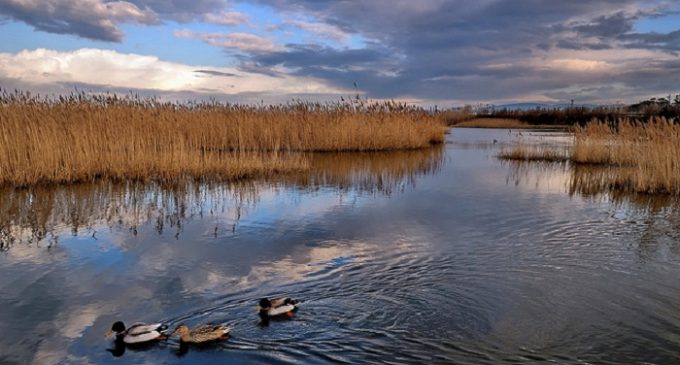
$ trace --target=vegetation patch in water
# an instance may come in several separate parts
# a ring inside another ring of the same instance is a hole
[[[422,109],[394,102],[370,103],[359,100],[330,104],[297,102],[285,105],[263,106],[224,104],[214,102],[179,104],[162,102],[155,99],[121,98],[116,96],[75,94],[55,99],[33,97],[28,94],[3,92],[0,97],[0,185],[24,186],[49,183],[69,183],[107,179],[117,180],[170,181],[186,178],[229,180],[309,169],[307,152],[378,151],[422,148],[443,142],[445,129],[435,115]]]
[[[588,190],[601,189],[650,194],[665,194],[680,195],[680,187],[680,126],[664,118],[654,118],[645,123],[628,120],[622,120],[615,124],[594,121],[582,127],[575,127],[573,144],[564,158],[559,158],[553,147],[544,145],[528,147],[520,143],[509,149],[503,149],[497,157],[504,159],[519,160],[554,161],[568,160],[574,164],[600,165],[606,168],[598,170],[597,178],[587,179]],[[584,180],[582,175],[577,180]]]

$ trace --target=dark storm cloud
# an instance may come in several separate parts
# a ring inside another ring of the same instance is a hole
[[[166,19],[183,22],[191,21],[208,13],[216,12],[226,7],[226,1],[222,0],[133,0],[129,1],[107,0],[0,0],[0,19],[10,19],[23,22],[39,30],[52,33],[74,35],[85,38],[110,42],[122,42],[123,34],[119,27],[120,23],[157,24]]]
[[[680,75],[669,72],[675,66],[666,62],[651,62],[650,58],[673,58],[680,49],[680,28],[664,33],[645,33],[635,28],[638,21],[678,12],[678,2],[647,0],[582,0],[560,1],[532,0],[433,0],[427,1],[391,0],[351,1],[321,0],[244,0],[261,5],[272,6],[284,19],[304,19],[306,29],[314,29],[312,22],[331,26],[341,40],[346,33],[353,41],[339,46],[316,44],[290,44],[256,52],[244,48],[236,57],[241,70],[283,77],[285,72],[322,79],[332,85],[351,91],[354,83],[369,97],[390,98],[402,97],[435,100],[493,100],[539,96],[572,99],[580,91],[597,90],[599,100],[616,100],[624,90],[636,89],[639,95],[678,91],[664,89],[673,83],[680,86]],[[108,41],[120,41],[123,35],[119,28],[120,23],[154,24],[168,20],[187,22],[225,11],[229,5],[228,0],[135,0],[123,1],[99,0],[0,0],[0,18],[22,21],[40,30]],[[601,58],[611,62],[587,63]]]
[[[122,41],[123,34],[117,24],[122,23],[156,24],[160,21],[155,13],[146,7],[139,7],[124,1],[102,2],[95,0],[0,0],[0,16],[11,19],[24,22],[38,30],[60,34],[70,34],[90,39],[114,42]]]
[[[217,12],[224,9],[227,5],[227,0],[128,0],[140,7],[148,7],[164,19],[170,19],[181,22],[188,22],[198,18],[205,14]]]
[[[667,33],[636,33],[623,35],[621,39],[627,42],[625,47],[632,48],[661,49],[671,51],[680,51],[680,30]]]
[[[619,12],[609,16],[602,16],[597,18],[586,24],[574,26],[572,29],[584,36],[607,37],[616,37],[626,33],[632,30],[634,23],[638,16],[628,16],[623,12]]]
[[[264,68],[282,65],[301,75],[310,75],[324,79],[338,86],[346,87],[357,81],[369,97],[414,97],[429,99],[489,100],[519,97],[526,95],[556,95],[566,90],[577,93],[579,88],[596,88],[601,84],[623,83],[635,86],[640,94],[653,93],[668,84],[660,81],[662,76],[631,73],[619,79],[605,67],[600,71],[581,72],[577,67],[547,70],[529,61],[547,59],[552,52],[607,52],[619,49],[631,49],[669,51],[678,46],[678,34],[632,33],[638,19],[660,16],[671,12],[664,3],[652,1],[614,0],[541,1],[533,0],[430,1],[426,2],[374,0],[370,2],[259,0],[264,3],[282,11],[302,13],[349,33],[365,37],[369,42],[360,50],[289,45],[285,51],[252,56],[246,61]],[[613,94],[598,94],[599,99],[616,99],[615,88],[605,88]],[[680,77],[666,73],[665,78],[678,82]]]

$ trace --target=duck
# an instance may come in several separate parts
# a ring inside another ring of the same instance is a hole
[[[177,327],[173,334],[179,333],[180,337],[180,342],[184,344],[199,344],[217,341],[227,339],[232,329],[222,324],[218,325],[203,325],[191,330],[185,325],[181,325]]]
[[[166,324],[158,323],[154,324],[136,323],[127,328],[122,321],[116,321],[106,335],[107,338],[115,334],[117,342],[121,342],[130,345],[146,343],[153,341],[164,340],[169,337],[164,332],[168,328]]]
[[[292,317],[295,310],[297,310],[296,303],[297,305],[298,301],[294,299],[290,298],[273,298],[275,299],[262,298],[259,302],[257,307],[259,315],[264,319],[269,319],[267,318],[274,317],[284,316]]]

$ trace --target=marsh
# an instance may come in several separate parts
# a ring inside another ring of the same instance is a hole
[[[171,185],[103,183],[1,191],[3,251],[0,255],[0,332],[1,364],[40,364],[121,363],[106,350],[114,346],[102,337],[116,319],[164,322],[172,328],[179,324],[228,323],[233,329],[229,341],[179,354],[176,338],[149,348],[127,350],[121,357],[127,363],[201,364],[308,363],[531,363],[544,360],[559,363],[674,363],[680,354],[680,314],[676,309],[680,298],[680,210],[675,202],[576,189],[573,170],[566,164],[514,164],[495,158],[500,149],[514,141],[517,131],[454,129],[443,146],[404,152],[321,154],[310,160],[310,170],[298,175],[239,183]],[[290,294],[303,301],[294,318],[261,327],[255,306],[259,298]],[[570,137],[562,132],[524,131],[524,138],[562,146]]]

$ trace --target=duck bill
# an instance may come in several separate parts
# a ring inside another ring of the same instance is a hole
[[[260,305],[256,305],[256,309],[258,313],[259,312],[262,311],[262,307]]]
[[[105,335],[105,338],[109,338],[113,335],[113,331],[112,330],[108,330]]]

